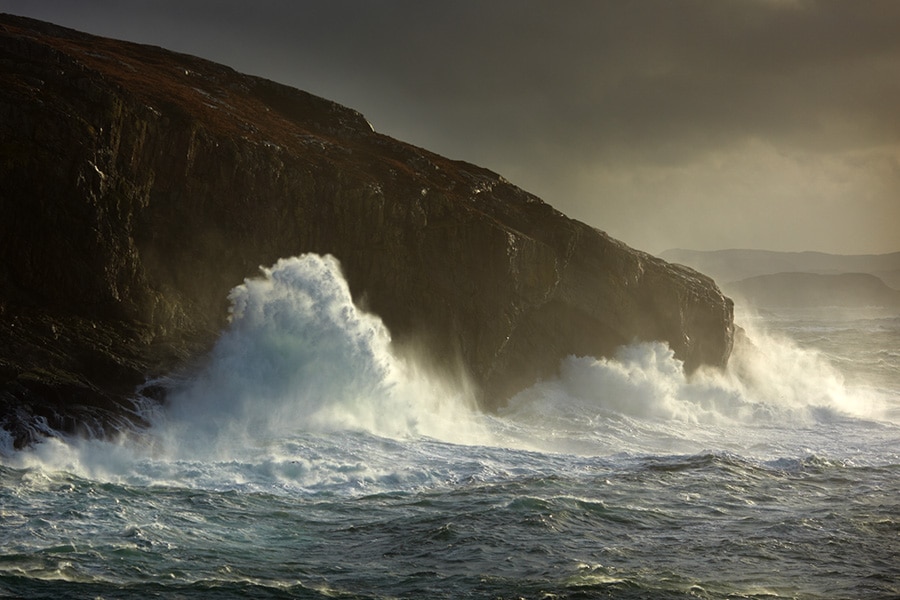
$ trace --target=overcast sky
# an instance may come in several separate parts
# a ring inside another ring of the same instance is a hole
[[[877,254],[900,250],[900,1],[720,0],[686,1],[372,0],[368,1],[180,0],[0,0],[0,11],[35,17],[100,35],[158,45],[207,58],[332,99],[362,112],[379,131],[450,157],[489,167],[563,211],[641,249],[656,253],[671,247],[698,249],[753,248]]]

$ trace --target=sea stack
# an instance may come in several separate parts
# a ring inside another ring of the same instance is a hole
[[[334,255],[340,262],[357,303],[383,319],[399,352],[419,354],[433,368],[467,375],[485,409],[497,408],[514,393],[553,373],[566,355],[610,356],[620,345],[640,340],[665,340],[688,369],[727,363],[733,341],[732,304],[709,277],[630,248],[600,231],[570,218],[489,170],[440,156],[375,132],[362,114],[321,98],[200,59],[156,48],[96,37],[33,20],[5,15],[0,18],[0,422],[20,447],[46,431],[103,431],[135,418],[127,409],[136,387],[150,378],[189,368],[206,353],[226,322],[228,290],[280,258],[310,252]]]

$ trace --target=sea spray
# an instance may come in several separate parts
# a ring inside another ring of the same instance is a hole
[[[728,369],[686,373],[669,348],[659,343],[633,344],[607,360],[574,356],[562,364],[559,377],[540,382],[511,400],[498,416],[469,410],[466,397],[421,376],[391,355],[387,333],[377,319],[353,308],[336,264],[325,257],[302,257],[277,264],[235,290],[233,318],[204,370],[185,381],[164,383],[172,392],[169,402],[148,415],[154,426],[112,440],[54,438],[0,460],[0,597],[145,597],[414,598],[502,597],[829,598],[893,598],[898,596],[898,428],[893,422],[852,417],[860,389],[841,381],[830,355],[748,328],[753,347],[740,343]],[[846,330],[827,333],[844,359],[870,363],[897,347],[897,321],[881,322],[890,341],[863,358]],[[900,387],[889,385],[896,409]]]
[[[570,357],[562,361],[559,377],[538,383],[514,397],[504,413],[509,416],[541,403],[579,414],[602,413],[608,415],[620,414],[634,417],[677,421],[687,423],[746,423],[789,418],[793,420],[815,420],[830,412],[866,416],[870,414],[871,403],[848,390],[840,373],[817,352],[799,348],[788,340],[768,335],[758,330],[738,343],[727,369],[704,368],[691,375],[686,374],[682,363],[666,345],[658,342],[637,343],[619,348],[614,358]]]
[[[379,318],[356,308],[336,258],[308,254],[279,260],[272,268],[262,268],[262,277],[247,280],[229,294],[232,305],[230,324],[212,351],[207,368],[191,382],[172,391],[161,428],[178,440],[195,441],[201,448],[227,452],[242,445],[257,444],[299,431],[360,430],[387,437],[422,435],[467,441],[479,435],[465,400],[446,384],[424,377],[391,353],[389,332]]]
[[[737,450],[755,447],[762,455],[777,451],[770,446],[771,430],[788,423],[796,427],[814,428],[823,435],[840,440],[840,424],[848,419],[873,419],[880,422],[897,422],[891,416],[892,397],[880,395],[867,388],[847,386],[842,375],[819,350],[801,347],[791,340],[757,327],[746,327],[737,341],[727,369],[703,368],[689,375],[669,347],[659,342],[637,343],[621,347],[613,358],[571,356],[562,361],[558,376],[539,382],[513,397],[499,413],[507,424],[518,424],[519,446],[545,451],[600,455],[649,450],[690,453],[723,446]]]
[[[16,453],[10,462],[23,466],[39,466],[101,480],[177,485],[185,476],[199,481],[222,476],[221,464],[230,462],[231,483],[252,480],[257,474],[244,473],[239,461],[265,466],[273,477],[288,477],[303,482],[326,481],[339,472],[338,482],[354,477],[352,464],[364,464],[363,456],[345,456],[346,464],[334,455],[311,459],[302,436],[349,432],[395,439],[429,437],[457,443],[490,443],[492,439],[464,387],[439,380],[391,354],[389,332],[379,318],[356,308],[336,258],[309,254],[281,260],[232,290],[229,322],[200,371],[182,379],[161,379],[152,383],[167,388],[165,405],[143,403],[143,417],[152,424],[147,430],[126,432],[112,439],[51,438],[27,452]],[[211,460],[221,466],[208,469]]]
[[[265,460],[297,473],[306,460],[285,441],[299,435],[352,431],[390,439],[431,438],[448,442],[598,456],[647,450],[693,452],[718,445],[723,434],[736,448],[754,444],[767,435],[766,427],[786,422],[810,427],[842,419],[842,414],[877,418],[876,399],[846,386],[839,372],[820,353],[752,327],[738,341],[728,369],[702,369],[690,376],[665,343],[645,342],[622,347],[613,358],[570,357],[561,362],[559,376],[539,382],[510,399],[496,415],[484,415],[473,408],[471,396],[461,388],[420,373],[413,362],[392,355],[389,333],[379,318],[356,308],[336,258],[310,254],[281,260],[232,290],[230,323],[213,349],[204,368],[186,380],[168,382],[168,402],[145,415],[153,427],[109,441],[50,440],[29,454],[35,461],[76,473],[81,462],[97,478],[128,472],[131,465],[146,460],[179,461]],[[307,478],[325,462],[303,471]],[[163,468],[158,481],[167,481],[170,474]]]

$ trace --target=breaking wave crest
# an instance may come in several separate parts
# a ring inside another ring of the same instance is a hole
[[[776,422],[786,419],[796,422],[810,422],[843,415],[871,418],[880,417],[877,402],[862,398],[848,389],[841,374],[818,352],[797,348],[789,340],[775,338],[759,331],[752,334],[755,343],[745,339],[738,343],[726,370],[704,368],[691,375],[685,374],[683,364],[668,346],[658,342],[638,343],[620,348],[614,359],[569,356],[562,362],[559,377],[538,383],[512,399],[503,414],[513,416],[535,411],[542,418],[554,414],[570,420],[589,415],[601,416],[624,415],[637,418],[675,421],[687,424],[723,424]]]
[[[720,446],[723,437],[745,449],[772,432],[763,429],[785,423],[800,425],[837,422],[845,418],[885,420],[883,397],[850,389],[824,356],[758,330],[740,336],[727,370],[703,369],[689,376],[665,343],[639,343],[621,348],[614,358],[570,357],[562,361],[558,377],[539,382],[515,396],[495,415],[480,414],[464,385],[435,380],[392,354],[389,333],[379,318],[356,308],[336,258],[309,254],[281,260],[232,290],[230,323],[213,349],[204,370],[187,380],[171,383],[167,403],[148,416],[153,425],[145,434],[122,436],[120,460],[147,455],[174,460],[227,460],[272,446],[299,433],[359,432],[387,439],[431,438],[445,442],[593,455],[623,452],[695,451]],[[109,451],[72,440],[42,444],[41,454],[57,447],[78,448],[81,454],[103,454]],[[763,431],[748,438],[747,430]]]
[[[51,438],[27,450],[0,456],[0,529],[5,544],[0,567],[0,589],[15,597],[96,597],[115,589],[117,597],[179,596],[390,597],[602,596],[607,597],[854,597],[896,595],[897,568],[890,560],[897,535],[898,426],[877,419],[878,397],[844,382],[828,356],[756,330],[741,338],[727,370],[702,370],[689,375],[663,343],[632,344],[610,359],[568,357],[557,375],[522,391],[495,415],[475,410],[464,387],[433,380],[392,354],[388,332],[378,318],[356,309],[335,259],[311,255],[283,260],[233,290],[231,320],[200,372],[166,384],[169,400],[148,415],[153,426],[115,439]],[[898,386],[889,376],[884,387],[896,407]],[[773,580],[772,564],[787,565],[784,576]],[[888,323],[888,342],[899,331]]]
[[[474,424],[460,430],[459,419],[466,420],[471,413],[464,397],[443,383],[418,374],[410,364],[402,362],[390,353],[390,334],[379,318],[356,309],[337,260],[330,256],[307,255],[280,260],[260,278],[247,280],[231,292],[231,322],[212,352],[207,368],[197,377],[172,391],[168,408],[155,419],[167,434],[181,440],[191,440],[202,449],[227,449],[237,444],[255,444],[299,431],[363,430],[384,437],[432,436],[466,443],[479,434]]]

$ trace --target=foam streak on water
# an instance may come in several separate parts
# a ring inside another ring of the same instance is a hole
[[[0,597],[49,598],[141,597],[416,598],[500,597],[723,598],[892,598],[900,594],[900,450],[898,358],[900,319],[893,315],[741,314],[750,343],[740,342],[727,372],[703,371],[688,377],[665,344],[649,343],[626,347],[613,359],[571,357],[563,362],[559,377],[539,383],[515,397],[498,415],[474,411],[463,386],[433,380],[391,355],[389,334],[377,318],[356,309],[334,258],[308,255],[282,261],[232,291],[232,319],[201,374],[172,385],[171,403],[151,416],[153,427],[115,440],[50,440],[27,452],[5,453],[0,466]]]

